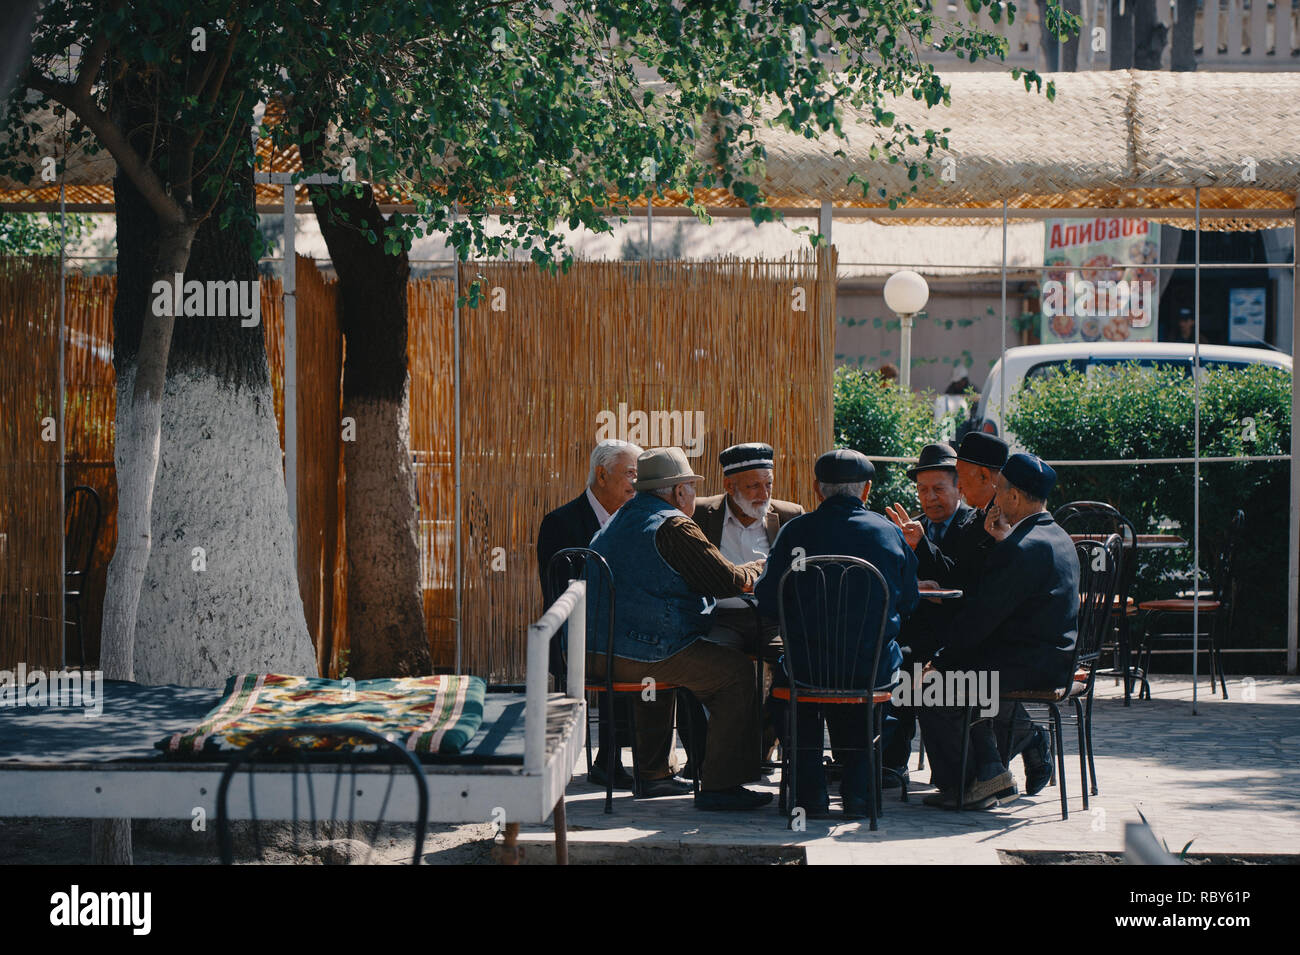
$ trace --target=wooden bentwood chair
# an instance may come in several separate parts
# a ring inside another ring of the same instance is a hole
[[[548,593],[561,593],[564,587],[557,588],[558,582],[584,578],[588,584],[588,649],[592,646],[591,636],[595,631],[595,622],[603,604],[607,611],[607,633],[604,651],[606,661],[612,660],[616,613],[615,589],[612,571],[602,555],[589,548],[566,548],[557,552],[550,560],[547,570]],[[635,705],[645,687],[639,682],[618,682],[613,679],[612,666],[606,665],[603,682],[588,678],[584,692],[607,695],[612,702],[617,694],[629,698],[627,707],[632,755],[633,795],[635,799],[641,795],[642,786],[636,741]],[[692,696],[687,688],[678,684],[656,682],[654,692],[669,692],[678,697],[674,711],[685,715],[686,732],[692,735],[691,709]],[[607,747],[605,814],[612,814],[614,777],[619,754],[616,729],[610,735],[615,744]],[[586,729],[586,756],[589,775],[592,767],[591,710],[589,706]],[[699,793],[701,772],[697,769],[693,783],[695,795]],[[698,746],[692,746],[692,752],[699,752]],[[611,705],[609,713],[614,714],[615,708]]]
[[[884,770],[881,755],[882,708],[890,700],[890,688],[879,689],[874,686],[891,605],[889,588],[881,572],[867,561],[850,556],[830,555],[803,558],[784,573],[779,584],[778,606],[788,686],[773,686],[773,697],[787,701],[787,746],[783,742],[780,805],[793,825],[798,749],[798,705],[865,705],[869,788],[868,799],[870,830],[878,829]],[[903,802],[908,800],[906,781],[899,776]],[[877,615],[870,614],[872,593],[877,595]],[[797,633],[790,630],[792,620],[800,623]],[[864,636],[874,636],[874,645],[865,643]]]

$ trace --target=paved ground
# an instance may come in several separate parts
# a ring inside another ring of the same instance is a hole
[[[931,792],[928,769],[912,773],[912,802],[900,804],[896,790],[888,791],[879,830],[871,833],[866,821],[808,821],[805,833],[790,832],[775,809],[746,813],[705,813],[694,810],[690,796],[634,802],[629,794],[616,792],[613,815],[603,814],[603,792],[587,784],[585,776],[575,777],[566,798],[573,862],[589,859],[613,858],[603,846],[619,842],[648,857],[657,853],[703,858],[725,854],[723,847],[804,847],[809,864],[1000,863],[999,851],[1122,852],[1125,821],[1139,821],[1138,809],[1175,853],[1191,839],[1193,853],[1300,855],[1300,678],[1276,677],[1230,681],[1228,701],[1209,696],[1204,680],[1197,715],[1192,714],[1189,677],[1154,678],[1151,701],[1135,702],[1125,710],[1119,688],[1106,679],[1098,687],[1094,715],[1094,736],[1099,792],[1083,810],[1075,732],[1066,725],[1066,763],[1070,818],[1061,820],[1058,790],[1052,787],[993,810],[959,814],[922,806],[919,797]],[[544,861],[553,837],[548,826],[527,826],[522,835],[530,861]],[[1023,788],[1022,767],[1018,759],[1013,765]]]

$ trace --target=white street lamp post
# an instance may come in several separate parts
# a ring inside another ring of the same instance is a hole
[[[929,290],[925,279],[915,271],[902,270],[893,274],[885,284],[883,292],[886,305],[900,317],[902,330],[899,378],[901,390],[910,391],[911,338],[914,316],[924,308],[928,300]]]

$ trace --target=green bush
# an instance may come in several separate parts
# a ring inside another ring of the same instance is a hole
[[[840,367],[835,372],[833,385],[835,445],[854,449],[868,455],[915,457],[922,446],[936,440],[937,429],[933,417],[932,398],[903,391],[894,383],[888,382],[876,372]],[[867,504],[870,508],[883,513],[886,504],[899,503],[913,512],[919,507],[913,483],[907,479],[905,464],[875,462],[876,476]]]
[[[1075,371],[1030,381],[1011,402],[1006,426],[1025,447],[1047,460],[1190,457],[1193,453],[1194,382],[1179,369],[1148,369],[1130,365],[1094,370],[1091,377]],[[1286,462],[1201,463],[1200,499],[1201,569],[1207,574],[1225,540],[1231,518],[1238,508],[1245,511],[1246,524],[1235,564],[1239,590],[1234,629],[1227,646],[1280,647],[1285,645],[1289,468]],[[1285,454],[1290,450],[1290,373],[1256,364],[1244,369],[1208,369],[1202,377],[1200,425],[1202,457]],[[1106,501],[1132,520],[1139,533],[1154,533],[1171,526],[1190,542],[1193,530],[1193,465],[1060,466],[1059,481],[1049,508],[1074,500]],[[1188,585],[1173,575],[1191,573],[1192,550],[1143,552],[1133,595],[1139,600],[1166,597]],[[1272,665],[1271,657],[1255,662],[1251,666]]]

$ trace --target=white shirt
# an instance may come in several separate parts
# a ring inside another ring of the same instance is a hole
[[[589,486],[586,490],[586,497],[596,516],[600,527],[603,528],[612,516],[601,504],[590,488]]]
[[[764,520],[753,521],[748,527],[744,526],[734,513],[729,498],[725,496],[722,503],[725,513],[722,529],[720,550],[725,557],[734,564],[739,565],[768,557],[770,548]],[[719,608],[748,608],[748,604],[739,597],[719,598],[716,603]]]

